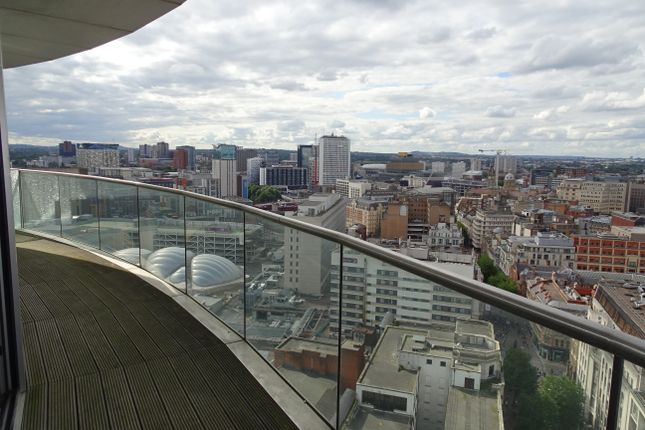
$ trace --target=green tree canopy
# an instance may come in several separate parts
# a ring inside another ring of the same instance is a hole
[[[490,277],[495,275],[499,270],[495,265],[494,261],[487,255],[483,254],[479,257],[477,262],[481,270],[484,277],[484,281],[487,282]]]
[[[583,408],[584,396],[582,388],[573,380],[567,377],[552,376],[548,376],[540,379],[537,389],[537,394],[540,399],[543,411],[543,428],[550,430],[571,430],[578,429],[583,421]]]
[[[532,394],[536,391],[538,377],[536,368],[530,364],[530,356],[528,352],[517,348],[512,348],[507,353],[503,362],[503,373],[506,384],[509,390],[519,394]]]
[[[268,185],[261,185],[251,184],[249,187],[249,198],[255,203],[264,203],[278,201],[282,195],[278,189]]]

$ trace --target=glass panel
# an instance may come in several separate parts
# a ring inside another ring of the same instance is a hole
[[[429,281],[345,247],[342,255],[337,251],[332,254],[332,306],[341,301],[341,315],[332,315],[331,326],[341,328],[340,420],[348,429],[386,428],[468,428],[468,422],[479,424],[479,428],[499,428],[501,423],[508,429],[576,428],[582,421],[582,389],[574,380],[579,344],[558,333],[480,302],[453,290]],[[473,266],[434,262],[440,268],[468,277],[473,277]],[[550,396],[553,391],[567,393],[567,410],[551,404],[559,398]],[[338,287],[342,268],[342,294]],[[576,305],[574,311],[579,312],[585,306]],[[506,384],[502,390],[502,375]]]
[[[624,365],[624,369],[619,402],[618,415],[618,424],[616,428],[623,430],[636,430],[645,429],[645,404],[644,400],[645,382],[645,373],[643,368],[632,363],[626,361]]]
[[[101,249],[127,261],[133,264],[140,265],[139,254],[140,250],[139,243],[137,192],[136,186],[102,181],[98,181],[99,202],[100,236]]]
[[[330,325],[330,305],[331,253],[339,247],[334,243],[283,226],[255,215],[246,214],[246,306],[247,310],[246,339],[326,418],[335,425],[338,366],[338,330]]]
[[[61,215],[62,235],[64,238],[84,243],[97,248],[99,247],[99,232],[97,188],[96,180],[64,176],[60,176],[59,181],[61,201]]]
[[[186,262],[192,258],[192,252],[185,252],[184,205],[184,200],[183,196],[169,192],[144,188],[139,188],[139,216],[141,261],[142,267],[160,278],[165,280],[181,290],[186,291]]]
[[[21,228],[21,219],[20,196],[19,171],[11,169],[10,173],[12,189],[13,203],[14,225],[15,229]]]
[[[24,224],[24,228],[38,231],[49,234],[60,236],[61,232],[58,177],[54,175],[29,172],[21,172],[20,177],[23,203],[22,206]]]
[[[188,294],[231,327],[242,335],[244,323],[244,234],[243,213],[237,210],[229,209],[213,203],[186,197],[186,248],[192,255],[188,279]]]

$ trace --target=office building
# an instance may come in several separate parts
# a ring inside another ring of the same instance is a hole
[[[498,171],[500,175],[504,175],[510,173],[514,175],[517,173],[518,161],[517,157],[511,155],[507,155],[499,154],[495,160],[495,165],[496,171]]]
[[[76,155],[76,145],[75,145],[70,141],[64,141],[58,145],[58,155],[62,157],[75,157]]]
[[[119,144],[81,143],[77,145],[77,164],[79,168],[88,170],[88,172],[97,172],[99,167],[119,167]]]
[[[180,170],[186,170],[188,167],[188,151],[180,148],[176,148],[173,155],[173,162],[172,164],[173,168]]]
[[[195,171],[196,167],[196,151],[194,146],[182,145],[184,146],[177,146],[175,150],[180,150],[184,151],[186,158],[186,167],[183,168],[191,171]]]
[[[307,184],[308,172],[306,168],[302,168],[289,166],[274,166],[270,167],[261,167],[259,170],[259,185],[280,185],[292,189],[298,189],[307,188]]]
[[[630,212],[639,213],[645,213],[645,180],[642,179],[638,181],[632,181],[627,184],[626,197],[626,210]]]
[[[645,274],[645,227],[626,227],[612,226],[610,232],[592,234],[572,235],[576,249],[576,268],[582,270],[591,270],[603,272],[634,273]]]
[[[367,237],[378,237],[380,234],[380,226],[383,213],[387,210],[388,199],[379,199],[375,200],[362,198],[351,200],[347,205],[346,210],[346,227],[349,228],[357,224],[365,226],[365,233]]]
[[[216,196],[221,198],[238,195],[237,184],[237,173],[236,169],[237,163],[236,158],[236,145],[219,144],[214,147],[212,166],[212,175],[216,182],[216,187],[217,191]]]
[[[433,174],[444,174],[445,172],[445,162],[439,161],[433,161],[431,164],[431,170]]]
[[[641,339],[645,339],[645,326],[640,305],[643,301],[634,287],[634,282],[630,279],[600,279],[594,287],[595,292],[586,318],[613,329],[628,333]],[[584,411],[586,420],[592,428],[605,428],[608,424],[608,406],[610,395],[612,370],[615,362],[612,354],[579,341],[573,341],[577,348],[575,379],[582,387],[584,395]],[[620,406],[618,413],[616,429],[638,429],[645,428],[645,405],[642,400],[645,389],[645,370],[625,360],[620,391]],[[640,306],[634,306],[635,301]]]
[[[360,198],[372,189],[372,185],[369,181],[363,180],[337,179],[336,182],[335,192],[340,195],[347,198],[352,199]]]
[[[170,154],[169,145],[167,142],[157,142],[155,149],[155,153],[153,158],[157,158],[164,159],[170,158]]]
[[[351,162],[350,161],[350,139],[343,136],[337,136],[333,135],[327,136],[323,136],[319,138],[319,154],[318,158],[319,178],[319,184],[325,186],[335,186],[336,179],[346,179],[350,177]]]
[[[308,169],[308,183],[310,187],[315,187],[318,183],[318,145],[299,145],[297,152],[297,166],[299,167]]]
[[[398,422],[404,417],[408,419],[405,426],[393,428],[440,429],[476,429],[499,428],[503,417],[501,406],[501,392],[497,391],[494,395],[480,395],[484,383],[501,375],[502,362],[500,344],[495,338],[492,325],[488,322],[458,320],[455,331],[446,331],[439,328],[424,330],[388,325],[374,349],[370,360],[360,375],[356,387],[359,411],[355,411],[356,421],[365,422],[365,415],[379,413]],[[455,408],[466,413],[471,408],[482,411],[478,421],[466,425],[467,420],[448,413],[449,409]]]
[[[454,178],[462,178],[464,173],[466,172],[466,164],[463,160],[458,162],[453,162],[451,165],[451,172],[450,176]]]
[[[291,228],[284,228],[284,287],[306,295],[321,296],[329,292],[330,282],[330,275],[331,253],[337,247],[333,243]],[[346,199],[336,194],[318,194],[312,195],[298,206],[298,211],[287,216],[300,221],[338,231],[344,231],[344,219]]]
[[[245,170],[250,184],[260,184],[260,171],[263,166],[265,166],[265,161],[263,157],[259,157],[248,158]]]
[[[236,168],[238,172],[243,172],[247,171],[247,161],[252,158],[258,157],[258,153],[257,149],[249,148],[237,147],[236,152],[236,157],[237,163]]]
[[[511,212],[505,212],[486,210],[477,210],[472,222],[472,227],[469,232],[474,248],[480,248],[485,247],[490,239],[496,234],[510,234],[512,231],[514,216]]]
[[[394,315],[400,324],[428,326],[432,324],[440,324],[452,328],[458,319],[478,319],[481,315],[481,306],[479,302],[453,290],[436,285],[382,262],[350,249],[345,249],[342,262],[344,294],[341,306],[343,331],[348,331],[361,325],[376,326],[385,318],[388,313]],[[434,266],[472,279],[474,272],[472,265],[448,263],[430,263]],[[340,273],[340,251],[334,251],[332,255],[332,303],[338,303],[338,277]],[[332,327],[338,328],[338,313],[333,309],[329,320]]]
[[[564,179],[557,187],[557,194],[558,198],[570,201],[574,201],[581,205],[588,206],[598,213],[609,214],[614,211],[623,211],[625,207],[627,192],[627,184],[620,182],[613,182],[589,181],[578,178],[573,179]]]

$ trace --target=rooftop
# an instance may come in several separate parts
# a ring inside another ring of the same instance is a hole
[[[399,368],[398,352],[401,344],[401,340],[404,335],[413,335],[426,336],[428,331],[405,328],[400,328],[392,326],[388,326],[375,347],[370,360],[359,378],[358,383],[371,386],[380,387],[387,386],[389,389],[412,393],[416,391],[417,377],[416,373]]]
[[[500,424],[499,420],[500,416],[496,397],[489,396],[480,391],[476,391],[452,386],[449,388],[447,412],[444,430],[463,430],[496,429],[500,428]]]

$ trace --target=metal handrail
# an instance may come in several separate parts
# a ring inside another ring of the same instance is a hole
[[[73,177],[128,185],[176,194],[234,209],[266,219],[286,227],[295,229],[342,245],[406,271],[432,282],[448,287],[456,291],[530,321],[544,326],[590,345],[604,350],[640,366],[645,368],[645,341],[627,334],[533,301],[478,281],[461,276],[419,261],[410,257],[342,233],[236,202],[185,191],[132,181],[62,172],[27,169],[12,169],[22,172]]]

